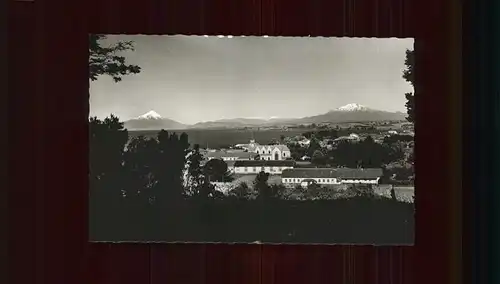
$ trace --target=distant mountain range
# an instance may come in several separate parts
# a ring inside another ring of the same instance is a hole
[[[319,115],[300,118],[273,118],[269,119],[247,118],[222,119],[214,121],[201,122],[191,125],[187,125],[170,119],[161,117],[158,113],[151,111],[134,119],[129,120],[124,122],[126,128],[130,130],[155,130],[164,129],[169,130],[192,129],[217,129],[232,128],[255,127],[278,126],[288,126],[304,124],[361,122],[380,121],[392,121],[405,120],[406,114],[399,112],[391,112],[372,109],[362,105],[352,103]]]

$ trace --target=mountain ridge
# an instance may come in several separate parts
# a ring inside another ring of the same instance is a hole
[[[168,118],[164,118],[156,112],[152,110],[136,118],[124,122],[126,128],[132,130],[154,130],[163,129],[167,130],[198,129],[214,129],[254,127],[284,126],[306,124],[361,122],[376,121],[392,121],[405,120],[406,115],[402,112],[393,112],[373,109],[356,103],[351,103],[344,106],[329,111],[325,113],[312,116],[297,118],[281,118],[275,117],[267,118],[227,118],[216,120],[199,122],[191,125],[182,123]]]

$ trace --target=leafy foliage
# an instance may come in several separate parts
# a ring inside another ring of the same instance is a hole
[[[236,197],[238,199],[247,199],[251,198],[254,193],[252,189],[250,188],[246,182],[241,182],[240,184],[230,191],[229,195],[232,196]]]
[[[406,81],[412,83],[410,84],[414,85],[414,62],[415,64],[414,55],[414,51],[412,50],[406,50],[405,65],[406,68],[405,69],[403,72],[403,77]]]
[[[123,125],[116,116],[112,115],[104,120],[100,120],[94,117],[89,120],[89,158],[91,162],[89,166],[89,178],[91,194],[96,194],[112,196],[122,196],[123,185],[120,178],[123,171],[122,165],[125,146],[128,140],[128,131],[124,129]]]
[[[261,171],[256,177],[254,181],[254,189],[258,194],[258,199],[263,200],[268,200],[280,197],[280,196],[284,191],[284,187],[280,185],[269,185],[268,183],[269,177],[269,173],[265,173],[264,171]]]
[[[405,67],[402,77],[414,87],[415,82],[414,79],[414,62],[415,64],[414,55],[414,51],[412,50],[406,50]],[[415,113],[414,94],[412,93],[405,93],[405,96],[407,101],[405,105],[407,109],[407,113],[408,115],[407,119],[410,123],[415,121]]]
[[[414,172],[412,167],[396,166],[398,167],[384,168],[383,171],[383,175],[380,180],[380,183],[387,184],[396,184],[405,185],[411,184],[411,182],[414,178]]]
[[[266,172],[262,171],[258,173],[254,181],[254,188],[258,193],[260,198],[261,197],[266,197],[266,193],[267,195],[269,192],[269,187],[268,183],[269,177],[269,173],[264,173]]]
[[[323,166],[327,164],[327,159],[321,150],[315,150],[313,154],[311,159],[311,163],[318,166]]]
[[[234,179],[228,170],[228,166],[226,162],[220,159],[212,159],[206,163],[203,170],[206,177],[207,176],[211,182],[232,182]]]
[[[157,136],[158,145],[157,147],[156,154],[155,163],[154,173],[158,177],[159,187],[157,194],[159,196],[165,201],[168,199],[176,200],[180,198],[184,195],[183,176],[189,150],[188,136],[184,133],[179,136],[175,133],[168,133],[167,131],[161,130]]]
[[[391,163],[391,162],[403,159],[404,155],[400,147],[380,144],[375,142],[371,136],[358,143],[353,143],[349,141],[341,141],[334,150],[330,152],[334,163],[338,166],[342,166],[352,168],[362,167],[365,168],[377,168],[381,167],[385,164]]]
[[[127,150],[124,154],[123,170],[128,174],[122,176],[126,183],[124,189],[126,198],[131,198],[141,200],[141,202],[150,202],[155,199],[154,190],[158,182],[157,178],[154,174],[155,162],[157,151],[156,151],[158,144],[156,140],[151,138],[145,138],[143,135],[132,139],[128,145]]]
[[[317,138],[313,136],[310,140],[309,146],[307,150],[306,155],[310,157],[313,157],[314,153],[318,150],[321,151],[321,147]]]
[[[359,184],[361,185],[350,185],[348,188],[348,194],[352,197],[358,197],[373,198],[375,197],[375,193],[373,189],[372,185],[365,185]]]
[[[392,135],[385,137],[383,143],[386,144],[390,145],[394,144],[398,142],[410,142],[414,141],[414,137],[410,135],[402,135],[398,134],[396,135]]]
[[[121,81],[123,76],[131,74],[139,74],[141,70],[140,66],[127,64],[125,58],[119,54],[122,52],[129,51],[133,51],[134,49],[133,43],[129,41],[125,42],[121,42],[105,47],[102,46],[102,42],[106,37],[103,35],[96,35],[94,34],[89,36],[89,80],[95,81],[101,75],[110,75],[114,81],[117,82]]]
[[[307,149],[303,147],[302,148],[299,144],[289,143],[287,145],[290,150],[291,156],[294,160],[299,160],[304,156],[307,154]]]
[[[313,184],[308,185],[307,189],[304,193],[305,198],[308,199],[316,199],[320,198],[323,188],[319,185],[315,183],[311,183]]]
[[[188,181],[187,186],[187,190],[189,195],[195,195],[199,194],[203,191],[203,187],[206,182],[206,178],[205,178],[201,164],[203,160],[203,156],[200,152],[200,148],[198,144],[195,144],[193,148],[190,153],[188,160],[188,173],[187,177]]]

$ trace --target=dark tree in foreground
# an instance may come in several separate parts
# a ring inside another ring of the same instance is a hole
[[[101,42],[106,38],[104,35],[94,35],[89,36],[89,80],[95,81],[101,75],[108,75],[112,77],[115,82],[121,81],[123,76],[131,74],[138,74],[141,70],[140,66],[134,65],[126,64],[125,57],[121,56],[119,52],[132,51],[134,50],[133,43],[129,41],[121,42],[104,47]]]
[[[264,173],[266,172],[262,171],[260,172],[259,172],[254,181],[254,188],[258,193],[258,197],[262,199],[266,199],[270,198],[272,194],[271,193],[270,187],[268,184],[269,177],[269,173]]]
[[[162,129],[157,135],[158,146],[156,151],[157,155],[153,158],[155,161],[155,167],[152,169],[159,182],[157,194],[164,201],[181,198],[184,194],[183,175],[185,169],[186,159],[189,150],[189,144],[187,140],[187,135],[184,133],[179,136],[175,133],[169,133]]]
[[[263,171],[261,171],[256,177],[254,181],[254,189],[257,193],[257,199],[264,201],[278,198],[283,197],[286,190],[285,186],[274,184],[269,186],[268,182],[270,174]]]
[[[397,197],[395,192],[394,187],[392,187],[390,193],[391,195],[391,199],[395,201],[397,200]]]
[[[242,182],[228,193],[230,194],[228,195],[236,197],[238,199],[249,199],[252,195],[252,191],[246,182]]]
[[[209,181],[216,182],[232,182],[233,178],[228,170],[228,166],[226,162],[220,159],[212,159],[206,163],[203,169],[204,173],[209,179]]]
[[[127,199],[136,203],[151,202],[156,199],[156,194],[154,191],[158,182],[157,178],[154,174],[155,162],[158,144],[156,140],[142,136],[138,136],[133,138],[127,146],[127,150],[124,154],[123,168],[126,173],[121,177],[125,182],[124,189],[125,193],[124,194]]]
[[[414,87],[414,82],[415,84],[414,77],[414,51],[412,50],[406,50],[405,67],[402,77]],[[405,105],[407,109],[407,113],[408,115],[407,120],[410,122],[414,122],[415,118],[415,113],[414,94],[412,93],[406,93],[405,96],[407,101]]]
[[[200,191],[201,187],[205,181],[201,164],[203,160],[203,156],[200,152],[200,148],[198,144],[195,144],[192,149],[188,158],[187,180],[187,189],[190,195],[195,195]]]
[[[283,184],[274,184],[270,186],[270,190],[269,194],[268,194],[270,198],[283,198],[285,193],[287,189],[286,188]]]
[[[89,178],[91,194],[99,194],[99,196],[118,197],[122,197],[123,183],[121,178],[123,173],[122,165],[125,146],[128,140],[128,131],[124,129],[123,125],[116,116],[112,115],[110,117],[100,120],[94,117],[89,119]]]
[[[307,185],[307,188],[304,193],[304,197],[307,199],[316,199],[320,198],[322,187],[319,185],[315,183],[314,183]]]
[[[189,152],[187,162],[188,163],[187,176],[188,180],[186,189],[189,195],[199,200],[206,200],[211,197],[221,197],[222,193],[216,191],[215,186],[211,184],[208,176],[204,172],[204,167],[202,166],[203,156],[200,152],[200,148],[198,144],[195,144],[192,150]]]
[[[348,192],[352,194],[355,197],[366,197],[371,198],[375,197],[375,193],[372,185],[356,184],[354,185],[350,185],[349,189],[348,187]]]

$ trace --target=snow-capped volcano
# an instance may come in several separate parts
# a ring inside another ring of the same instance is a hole
[[[138,117],[137,119],[162,119],[162,117],[157,113],[153,110],[150,111]]]
[[[124,122],[126,128],[130,130],[158,130],[162,129],[169,130],[186,129],[187,125],[181,123],[171,119],[163,117],[154,111],[152,110],[136,118],[128,120]]]
[[[336,109],[339,111],[364,111],[369,110],[369,108],[365,106],[355,103],[352,103],[345,105]]]

